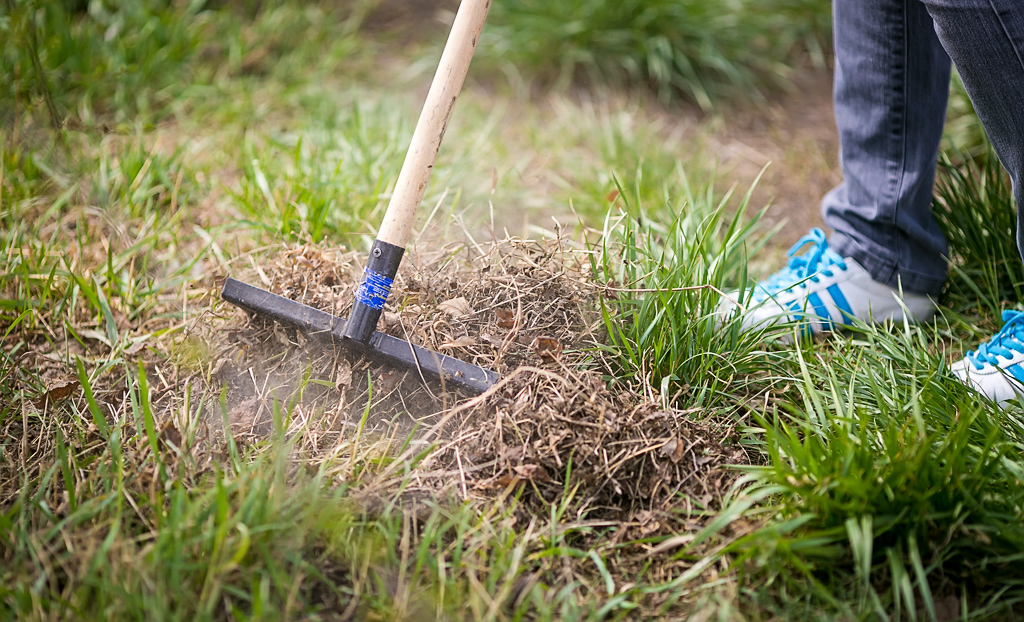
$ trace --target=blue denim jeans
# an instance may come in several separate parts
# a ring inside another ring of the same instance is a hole
[[[1024,164],[1024,3],[1019,0],[833,0],[833,21],[836,62],[834,94],[836,119],[840,138],[843,182],[824,197],[821,210],[826,223],[835,230],[830,243],[841,255],[854,258],[878,281],[913,292],[937,295],[946,279],[948,246],[930,209],[938,150],[944,124],[952,59],[1001,162],[1009,172],[1018,205],[1024,204],[1020,179]],[[1024,249],[1024,222],[1018,210],[1017,247]]]

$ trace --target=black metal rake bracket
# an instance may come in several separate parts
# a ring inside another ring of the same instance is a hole
[[[480,394],[497,382],[500,376],[492,371],[376,331],[365,344],[345,336],[347,320],[234,279],[228,277],[222,291],[223,299],[248,311],[267,317],[287,326],[300,330],[308,337],[341,346],[386,364],[395,364],[420,371],[426,376],[441,379],[448,384]]]

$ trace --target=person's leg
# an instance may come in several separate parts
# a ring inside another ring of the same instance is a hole
[[[1024,204],[1024,190],[1021,177],[1024,166],[1024,4],[1017,0],[923,0],[934,19],[937,35],[953,61],[1000,160],[1009,173],[1018,210],[1017,243],[1024,260],[1024,220],[1020,206]],[[953,366],[953,372],[963,381],[994,400],[1004,403],[1024,394],[1024,313],[1008,310],[1003,313],[1004,326],[994,337]]]
[[[833,0],[835,57],[835,112],[840,138],[843,182],[823,198],[822,211],[826,223],[835,230],[829,245],[841,256],[855,259],[877,282],[916,293],[937,296],[946,279],[946,242],[931,211],[935,166],[945,117],[950,75],[950,61],[939,42],[930,15],[920,0]]]
[[[1009,173],[1017,206],[1024,205],[1024,190],[1021,177],[1024,172],[1024,3],[1019,0],[923,0],[933,18],[938,37],[956,66],[979,117],[1003,166]],[[1024,213],[1018,208],[1017,243],[1024,260]]]
[[[834,0],[835,82],[835,108],[844,181],[821,201],[824,219],[835,231],[830,240],[815,229],[791,250],[787,266],[761,282],[750,292],[750,304],[740,312],[744,329],[799,325],[801,334],[812,335],[857,322],[926,321],[935,314],[935,300],[947,277],[947,244],[931,211],[934,175],[948,97],[950,62],[936,35],[932,19],[921,0]],[[738,306],[725,300],[720,309],[725,318]]]

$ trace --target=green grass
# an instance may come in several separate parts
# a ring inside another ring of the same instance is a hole
[[[19,617],[89,616],[91,611],[121,619],[138,619],[155,615],[162,619],[211,619],[215,614],[260,616],[315,608],[317,599],[349,600],[323,577],[324,571],[352,572],[340,554],[322,547],[323,531],[343,530],[356,519],[344,509],[337,495],[324,494],[315,479],[309,482],[287,481],[284,461],[260,458],[240,469],[223,472],[218,468],[204,475],[181,450],[193,446],[195,439],[185,439],[182,449],[162,441],[148,423],[142,436],[133,425],[115,427],[103,443],[90,442],[83,427],[58,433],[60,466],[25,481],[20,495],[1,518],[5,555],[3,603]],[[62,482],[68,500],[53,497],[55,479]],[[133,382],[133,390],[145,390]],[[143,398],[141,409],[150,407]]]
[[[128,371],[130,408],[119,421],[102,423],[96,431],[74,408],[100,409],[89,390],[84,401],[60,409],[70,417],[55,430],[57,463],[22,472],[20,491],[0,516],[0,547],[4,560],[0,606],[20,618],[89,617],[97,612],[115,619],[185,619],[327,617],[346,610],[363,616],[441,612],[437,573],[445,555],[473,555],[473,540],[454,537],[470,528],[467,516],[450,516],[431,504],[415,549],[409,546],[410,530],[415,529],[399,507],[391,506],[370,514],[347,500],[363,474],[379,467],[380,452],[371,445],[311,470],[294,469],[289,457],[301,435],[286,442],[280,410],[273,437],[259,446],[244,450],[229,436],[224,444],[225,459],[210,463],[211,439],[204,438],[203,405],[217,402],[217,395],[194,395],[196,410],[183,412],[182,418],[157,430],[147,376],[141,368]],[[349,483],[338,487],[331,482],[342,475]],[[406,549],[388,545],[403,541]]]
[[[946,123],[944,128],[943,149],[956,153],[958,161],[968,157],[983,156],[990,148],[987,135],[976,114],[959,75],[954,69],[951,81]]]
[[[95,4],[93,12],[80,16],[65,2],[41,3],[29,0],[6,2],[4,26],[8,40],[2,59],[4,118],[12,117],[18,104],[25,106],[41,99],[58,126],[69,116],[90,125],[98,114],[118,122],[159,111],[196,77],[190,69],[209,25],[200,15],[200,4],[195,3],[176,9],[161,3],[121,3]]]
[[[932,618],[935,599],[952,595],[976,615],[1008,610],[1024,596],[1018,581],[1019,519],[1023,501],[1017,484],[1023,468],[1019,412],[1000,413],[973,395],[947,372],[942,337],[917,328],[888,331],[870,330],[825,348],[807,347],[785,357],[797,394],[756,418],[769,464],[750,469],[751,496],[771,495],[760,511],[771,517],[763,528],[735,545],[734,552],[749,574],[750,587],[761,598],[772,598],[757,584],[779,582],[792,594],[804,593],[818,606],[860,616],[889,615]]]
[[[802,51],[822,62],[830,31],[829,4],[815,0],[803,0],[760,3],[735,0],[725,3],[702,0],[671,0],[612,2],[607,0],[569,0],[551,3],[533,0],[502,0],[494,3],[483,54],[497,63],[542,72],[564,86],[578,78],[600,83],[627,84],[648,84],[666,102],[681,95],[708,111],[728,99],[758,97],[764,90],[788,85],[789,62]]]
[[[357,1],[340,8],[318,3],[300,8],[277,2],[260,3],[252,20],[240,12],[212,9],[203,1],[182,3],[113,1],[101,3],[41,2],[34,0],[10,0],[0,7],[0,29],[6,40],[0,60],[3,89],[0,93],[0,119],[6,126],[27,112],[60,127],[109,127],[121,124],[150,125],[174,114],[181,115],[224,93],[225,86],[236,91],[239,81],[272,79],[285,87],[309,81],[311,68],[320,80],[338,75],[358,47],[368,45],[357,36],[359,26],[371,4]]]
[[[958,151],[942,158],[937,183],[934,211],[949,242],[949,252],[953,267],[943,296],[955,310],[972,310],[981,304],[992,316],[998,316],[1003,306],[1024,302],[1024,269],[1016,242],[1016,211],[1009,179],[989,146],[987,153],[973,158],[961,157]],[[952,161],[955,156],[962,163],[956,167]]]
[[[606,322],[616,375],[685,407],[707,408],[710,394],[747,414],[749,442],[763,457],[765,465],[749,467],[731,502],[694,542],[722,541],[721,557],[735,570],[740,603],[752,610],[797,618],[936,619],[936,610],[953,602],[973,619],[1009,615],[1024,596],[1019,565],[1021,497],[1018,484],[1024,469],[1024,450],[1019,405],[1003,411],[969,391],[948,371],[948,364],[989,334],[975,325],[992,326],[998,310],[1016,300],[1021,268],[1013,237],[1015,218],[1005,175],[992,158],[945,166],[937,210],[951,242],[953,263],[945,300],[954,306],[932,326],[858,326],[847,333],[793,347],[760,348],[760,335],[740,335],[730,323],[717,324],[713,315],[718,294],[694,287],[706,282],[721,287],[746,283],[742,247],[729,244],[743,239],[744,221],[722,221],[723,214],[691,199],[676,219],[656,223],[634,224],[640,212],[605,233],[604,263],[596,267],[599,281],[618,274],[646,285],[639,292],[606,294]],[[721,530],[738,522],[748,526],[727,537]]]
[[[410,119],[396,110],[352,104],[332,129],[307,131],[301,134],[246,141],[240,153],[242,174],[239,191],[231,193],[234,201],[247,219],[276,234],[319,241],[329,234],[332,239],[352,242],[375,228],[383,215],[390,184],[397,178],[403,155],[399,146],[407,143],[411,134]]]
[[[666,127],[665,122],[654,117],[644,123],[635,123],[632,115],[591,112],[586,108],[587,114],[577,116],[583,146],[586,152],[597,155],[596,160],[583,167],[581,162],[573,162],[571,178],[562,180],[561,187],[577,213],[587,223],[601,222],[613,207],[645,210],[659,219],[677,213],[681,200],[696,200],[690,188],[689,177],[706,184],[715,177],[714,164],[709,162],[703,146],[703,130],[695,130],[692,135],[684,138],[679,127]],[[699,198],[702,214],[710,210],[702,205],[710,197]],[[643,114],[643,107],[638,107],[638,112]]]
[[[999,310],[1022,299],[1008,188],[992,157],[957,158],[941,175],[937,206],[955,261],[943,317],[930,327],[868,327],[798,347],[782,348],[716,319],[720,290],[749,287],[748,261],[768,242],[749,197],[719,196],[702,145],[707,128],[669,128],[657,113],[611,89],[599,105],[555,93],[541,107],[484,79],[458,108],[425,203],[438,208],[442,252],[468,253],[480,222],[579,216],[591,259],[569,276],[599,282],[593,311],[605,338],[593,355],[615,391],[652,398],[652,413],[699,418],[752,459],[737,484],[705,499],[680,494],[619,524],[602,520],[575,456],[564,456],[560,490],[451,488],[428,495],[420,485],[439,465],[423,466],[439,446],[397,454],[404,440],[342,433],[293,404],[278,404],[266,438],[232,436],[212,369],[251,345],[233,340],[241,327],[215,299],[218,279],[283,260],[286,243],[361,246],[385,204],[416,114],[416,97],[395,95],[425,86],[432,39],[382,46],[389,34],[360,30],[367,5],[96,3],[92,14],[67,5],[17,0],[0,8],[3,47],[0,128],[0,619],[334,619],[346,613],[357,619],[606,620],[704,615],[725,619],[937,619],[952,600],[968,619],[1013,618],[1020,601],[1022,426],[1019,406],[1001,412],[950,378],[947,365],[993,330]],[[740,15],[706,3],[625,5],[575,1],[545,5],[500,3],[486,31],[500,60],[611,82],[648,82],[663,95],[719,104],[733,92],[777,83],[778,67],[815,46],[826,11],[819,2],[770,3]],[[562,49],[543,51],[561,29],[576,29]],[[332,384],[300,373],[300,390]],[[773,41],[758,39],[787,19]],[[52,131],[49,102],[63,131]],[[27,41],[36,36],[38,67]]]
[[[600,259],[595,259],[593,269],[597,280],[614,288],[601,307],[615,376],[631,379],[637,392],[644,392],[645,383],[667,403],[681,401],[689,405],[715,404],[735,379],[763,366],[762,345],[764,334],[741,331],[738,315],[718,307],[724,293],[733,292],[738,306],[749,302],[746,254],[762,245],[767,237],[756,229],[757,218],[746,218],[750,195],[743,198],[730,216],[730,195],[719,200],[714,197],[712,184],[697,193],[691,188],[681,168],[677,171],[683,192],[676,203],[647,213],[639,199],[640,188],[621,188],[624,207],[619,214],[609,213],[601,238]]]

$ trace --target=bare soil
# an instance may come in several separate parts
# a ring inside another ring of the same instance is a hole
[[[830,70],[800,70],[794,78],[795,91],[775,97],[765,105],[737,112],[725,120],[722,131],[712,135],[713,143],[724,164],[731,167],[730,177],[740,182],[742,188],[755,178],[762,168],[768,167],[753,196],[753,206],[771,205],[763,222],[768,228],[782,221],[787,222],[775,240],[779,245],[788,247],[811,228],[824,226],[820,216],[820,202],[825,193],[841,181],[838,158],[839,144],[832,104],[832,75]]]

